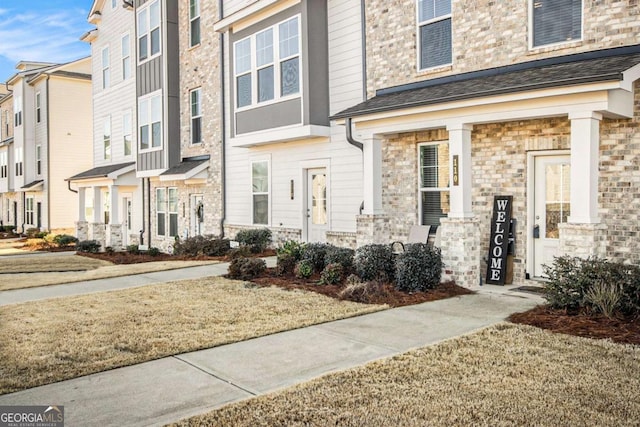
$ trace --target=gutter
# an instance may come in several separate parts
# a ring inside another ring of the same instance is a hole
[[[220,56],[219,63],[221,64],[220,69],[221,123],[221,164],[220,169],[221,201],[220,234],[220,238],[224,238],[225,234],[224,229],[224,224],[226,220],[226,131],[225,108],[225,79],[224,56],[225,52],[224,47],[224,33],[220,33],[219,37],[220,45]],[[218,0],[218,6],[219,18],[221,21],[224,17],[224,9],[223,0]]]
[[[362,152],[364,146],[362,142],[357,141],[353,138],[352,131],[352,118],[350,117],[346,119],[346,136],[347,142],[357,148]],[[359,213],[361,216],[364,209],[364,199],[359,208]],[[364,163],[364,157],[363,160]]]

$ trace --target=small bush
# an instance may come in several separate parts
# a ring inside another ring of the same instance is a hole
[[[194,257],[202,255],[209,256],[224,256],[230,249],[230,241],[227,239],[219,239],[213,236],[194,236],[183,240],[177,239],[173,246],[174,254]]]
[[[111,254],[115,253],[115,251],[113,247],[109,246],[108,246],[106,247],[105,248],[105,252],[109,254]]]
[[[398,255],[396,262],[396,289],[407,292],[417,292],[424,291],[437,287],[440,282],[443,265],[440,249],[431,247],[425,243],[407,244],[405,251]]]
[[[126,247],[126,251],[130,254],[140,254],[139,245],[129,245]]]
[[[252,253],[249,247],[245,246],[239,246],[241,247],[234,248],[227,252],[227,255],[226,255],[228,259],[233,260],[239,258],[244,258],[249,257],[253,254]]]
[[[292,240],[290,240],[283,243],[276,251],[278,256],[285,254],[289,254],[293,256],[297,260],[301,259],[302,250],[305,244]]]
[[[331,263],[324,268],[321,273],[321,284],[332,285],[339,284],[342,280],[344,272],[344,268],[342,264],[336,263]]]
[[[34,237],[43,239],[49,235],[50,234],[46,231],[41,231],[36,233],[35,233]]]
[[[366,282],[360,281],[359,277],[352,275],[347,279],[347,284],[344,289],[340,291],[339,296],[341,299],[368,304],[374,303],[381,298],[385,298],[387,296],[387,292],[381,282],[371,281]]]
[[[313,265],[311,261],[307,259],[302,259],[296,263],[294,271],[296,277],[301,278],[307,279],[307,278],[311,277],[314,271]]]
[[[146,255],[147,254],[154,257],[160,255],[161,251],[160,252],[159,248],[153,247],[148,247],[150,248],[146,251]]]
[[[85,241],[81,241],[76,244],[76,250],[79,252],[92,253],[96,253],[100,250],[101,244],[95,240],[83,240]]]
[[[271,230],[265,228],[260,229],[248,229],[239,231],[236,236],[236,240],[241,244],[249,247],[252,253],[261,253],[270,245],[272,236]]]
[[[61,234],[53,237],[53,241],[57,246],[61,247],[65,247],[70,245],[74,243],[78,243],[78,239],[76,237],[69,235],[65,234]]]
[[[5,233],[13,233],[15,226],[11,225],[4,225],[2,228]]]
[[[598,282],[591,286],[585,293],[585,302],[604,315],[608,318],[613,318],[614,314],[619,311],[622,298],[622,291],[619,284],[613,283]]]
[[[326,265],[338,263],[342,266],[345,272],[352,270],[355,251],[349,248],[343,248],[330,245],[327,249],[324,260],[325,264]]]
[[[302,249],[301,256],[301,260],[307,260],[311,262],[312,267],[315,271],[319,272],[323,270],[325,266],[325,258],[327,250],[330,246],[324,243],[307,243]]]
[[[36,235],[41,231],[37,228],[28,228],[25,232],[26,236],[29,238],[35,238],[37,237]]]
[[[294,255],[290,253],[281,253],[283,254],[278,254],[277,259],[276,273],[279,275],[284,275],[293,273],[297,262],[298,261]]]
[[[240,257],[235,259],[229,264],[228,273],[229,278],[241,280],[250,280],[262,274],[266,269],[266,262],[259,258],[250,258]]]
[[[395,262],[394,255],[389,245],[371,244],[358,248],[355,252],[354,261],[354,265],[356,272],[361,279],[365,281],[375,280],[386,281],[393,281],[395,273]]]

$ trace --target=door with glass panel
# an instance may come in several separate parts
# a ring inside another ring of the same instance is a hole
[[[311,169],[307,170],[307,204],[306,208],[307,226],[307,240],[310,242],[326,242],[326,232],[328,228],[327,190],[327,180],[326,169],[321,168],[319,169]]]
[[[535,158],[535,164],[534,177],[535,181],[534,192],[534,221],[532,233],[534,245],[534,277],[543,277],[543,265],[551,265],[554,256],[558,255],[559,229],[558,224],[566,222],[571,212],[570,199],[570,160],[568,156],[541,156]]]
[[[122,236],[123,246],[128,246],[130,241],[130,235],[132,231],[132,195],[129,194],[122,197]]]

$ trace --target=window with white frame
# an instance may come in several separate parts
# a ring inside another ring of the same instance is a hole
[[[148,6],[138,11],[137,17],[138,23],[137,29],[138,49],[138,61],[141,62],[149,59],[159,54],[161,47],[160,20],[160,2],[158,0],[150,2]]]
[[[190,91],[191,121],[191,144],[198,144],[202,142],[202,122],[201,99],[201,88]]]
[[[39,123],[41,122],[41,94],[40,92],[36,92],[35,97],[36,118],[36,122]]]
[[[237,108],[249,107],[261,103],[280,99],[300,93],[300,18],[296,16],[239,41],[234,44],[234,67],[236,104]]]
[[[200,29],[200,0],[190,0],[189,19],[190,17],[190,48],[200,44],[200,36],[201,38]]]
[[[419,166],[420,183],[419,181],[420,203],[420,223],[423,225],[439,225],[441,217],[446,217],[450,209],[449,178],[449,147],[447,141],[440,142],[426,143],[418,145],[420,163]]]
[[[34,148],[36,148],[35,152],[36,172],[37,175],[41,175],[42,171],[42,158],[41,160],[42,152],[42,145],[38,145]]]
[[[103,160],[111,160],[111,116],[106,116],[103,126]]]
[[[177,188],[168,188],[168,204],[169,226],[169,236],[174,237],[178,235],[178,192]]]
[[[8,132],[5,132],[4,129],[4,125],[5,111],[1,109],[0,110],[0,141],[2,141],[8,137]]]
[[[162,147],[162,100],[161,93],[157,93],[140,99],[138,105],[138,122],[139,130],[138,135],[139,143],[139,147],[141,151],[158,148]]]
[[[251,163],[252,185],[252,210],[253,216],[252,220],[253,224],[268,224],[269,220],[269,162],[265,160],[266,161],[255,161]]]
[[[123,113],[122,123],[123,133],[123,151],[125,156],[128,156],[132,154],[132,115],[130,110],[128,110]]]
[[[417,0],[418,44],[418,55],[419,69],[425,69],[452,64],[452,30],[451,7],[451,0]]]
[[[0,178],[7,178],[8,176],[8,152],[5,150],[0,152]]]
[[[15,96],[14,97],[14,127],[21,126],[22,122],[22,97],[21,95],[17,95]]]
[[[117,4],[117,0],[111,0],[111,8],[114,9],[115,9]]]
[[[25,199],[25,223],[30,225],[34,225],[34,200],[33,196],[27,196]]]
[[[582,39],[582,0],[530,0],[532,33],[532,47],[537,47],[552,44],[575,41]]]
[[[130,46],[130,38],[129,34],[125,34],[127,35],[122,36],[121,43],[121,52],[122,74],[122,79],[126,80],[131,77],[131,69]]]
[[[109,50],[109,46],[102,48],[101,55],[102,77],[102,88],[105,89],[110,86],[110,65]]]
[[[5,126],[5,130],[4,139],[10,138],[9,137],[9,128],[10,126],[9,111],[7,110],[4,111],[5,118],[5,122],[4,120]]]
[[[15,176],[22,176],[23,174],[23,149],[24,148],[20,147],[15,149]]]
[[[157,225],[156,234],[159,236],[165,236],[166,232],[166,211],[167,205],[166,192],[166,188],[156,188],[156,220]]]

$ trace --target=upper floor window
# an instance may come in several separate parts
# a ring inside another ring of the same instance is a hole
[[[10,114],[8,110],[5,110],[4,113],[4,125],[5,131],[4,135],[2,139],[6,139],[10,137],[9,133],[10,125]]]
[[[23,174],[23,151],[22,147],[15,149],[15,176],[22,176]]]
[[[121,51],[122,73],[122,79],[124,80],[128,79],[131,75],[131,69],[130,46],[130,38],[129,34],[125,34],[127,35],[122,36],[121,43]]]
[[[420,180],[419,184],[420,200],[420,223],[423,225],[439,225],[441,217],[446,217],[450,209],[449,176],[449,147],[447,141],[421,144],[418,146],[420,163]]]
[[[452,31],[451,8],[451,0],[417,0],[417,4],[419,43],[419,69],[426,69],[451,64],[452,62]]]
[[[35,102],[36,106],[35,105],[36,111],[36,122],[39,123],[41,122],[41,94],[40,92],[36,92],[35,98]]]
[[[106,47],[102,49],[101,66],[102,64],[102,86],[104,90],[110,86],[110,72],[109,70],[110,66],[109,49],[110,48]]]
[[[138,42],[138,58],[140,62],[151,58],[159,54],[161,46],[160,25],[160,1],[156,0],[147,7],[139,11],[137,16],[138,22],[137,34]]]
[[[299,18],[295,17],[266,29],[235,43],[234,49],[235,61],[236,104],[238,108],[246,107],[300,93],[300,37]]]
[[[132,154],[132,115],[130,110],[128,110],[123,113],[122,125],[123,129],[123,151],[125,156],[128,156]]]
[[[140,150],[146,150],[154,148],[160,148],[162,145],[162,98],[160,92],[156,94],[140,99],[138,105],[138,114],[139,138]]]
[[[7,178],[8,176],[8,153],[5,149],[4,151],[0,152],[0,178]]]
[[[42,171],[42,146],[37,144],[35,153],[36,169],[36,173],[37,175],[41,175]]]
[[[22,122],[22,96],[20,95],[16,95],[18,96],[14,96],[14,127],[21,126]]]
[[[189,14],[190,22],[190,48],[200,44],[200,0],[190,0],[190,10]]]
[[[201,89],[200,88],[190,91],[191,116],[191,144],[197,144],[202,142],[202,128],[201,123],[202,123],[201,100]]]
[[[7,132],[5,132],[5,123],[4,123],[6,111],[0,109],[0,141],[2,141],[8,137],[8,130],[7,128]]]
[[[103,160],[111,160],[111,117],[107,116],[104,122],[103,129]]]
[[[537,47],[551,44],[568,42],[582,39],[582,0],[533,0],[530,2],[532,10],[531,14],[532,28],[532,47]]]

